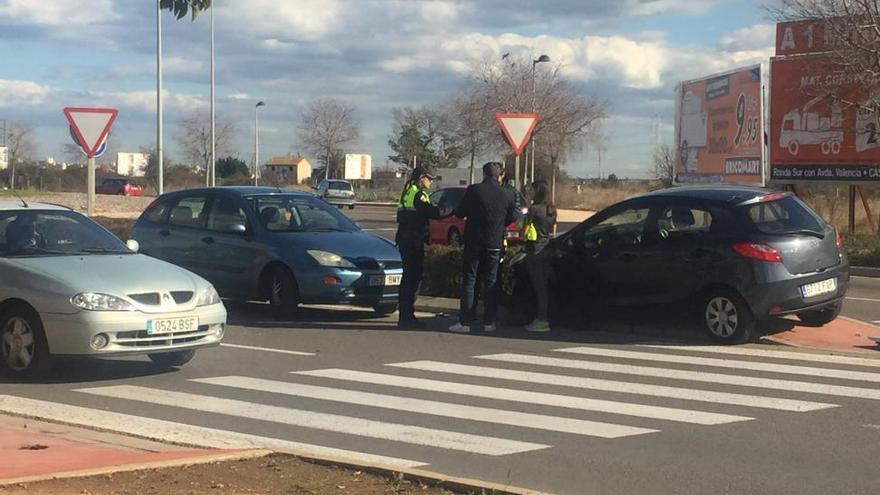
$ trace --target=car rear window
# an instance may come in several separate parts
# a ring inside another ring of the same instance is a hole
[[[329,189],[347,191],[351,191],[352,187],[350,183],[344,182],[330,182],[328,186]]]
[[[767,234],[783,234],[806,230],[818,232],[823,232],[823,227],[812,212],[795,197],[789,196],[782,199],[745,206],[748,219],[760,232]]]

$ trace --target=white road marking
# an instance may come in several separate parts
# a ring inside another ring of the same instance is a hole
[[[688,346],[666,345],[659,344],[655,345],[648,345],[644,344],[637,347],[693,352],[704,352],[717,354],[750,356],[766,358],[814,362],[857,366],[880,367],[880,359],[863,358],[830,354],[817,354],[775,350],[769,350],[746,347],[737,347],[706,345]]]
[[[455,364],[432,361],[416,361],[387,365],[396,367],[468,376],[561,386],[567,387],[659,397],[778,410],[802,412],[838,407],[834,404],[823,403],[741,394],[636,383],[514,370],[499,368]]]
[[[42,419],[67,424],[121,432],[137,437],[204,448],[233,449],[266,448],[299,455],[326,458],[335,458],[351,462],[402,468],[412,468],[428,465],[424,462],[364,453],[235,432],[202,427],[150,418],[39,400],[9,396],[0,396],[0,410],[4,413]]]
[[[251,346],[234,344],[226,343],[221,343],[220,346],[225,347],[237,349],[249,350],[265,352],[277,353],[294,355],[303,356],[314,356],[317,354],[308,352],[287,350],[270,348]]]
[[[290,372],[294,374],[373,384],[492,399],[590,411],[596,411],[623,415],[704,425],[716,425],[755,419],[749,417],[629,403],[585,398],[513,389],[425,379],[340,369],[326,369],[309,371]]]
[[[873,372],[850,371],[846,370],[800,366],[750,361],[689,356],[660,353],[652,353],[589,347],[558,349],[554,351],[573,354],[655,362],[691,365],[740,370],[746,370],[827,378],[880,383],[880,374]]]
[[[273,406],[237,400],[134,386],[121,385],[80,389],[76,391],[106,397],[117,398],[188,409],[201,412],[220,414],[263,421],[406,443],[498,456],[548,448],[547,445],[406,425],[376,421],[347,416]]]
[[[605,438],[619,438],[657,432],[658,430],[634,427],[609,423],[583,420],[481,407],[349,390],[238,376],[228,376],[191,380],[196,382],[285,395],[311,398],[323,400],[453,418],[575,434]]]
[[[849,296],[844,299],[849,300],[858,301],[869,302],[880,302],[880,299],[872,298],[871,298],[850,297]]]
[[[872,389],[776,379],[757,378],[744,376],[653,367],[591,362],[567,359],[547,358],[536,356],[512,354],[496,354],[498,355],[477,356],[477,358],[504,362],[594,371],[607,372],[667,379],[701,382],[723,385],[728,385],[771,389],[867,399],[880,400],[880,389]]]

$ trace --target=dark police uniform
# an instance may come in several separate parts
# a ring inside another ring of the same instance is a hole
[[[400,325],[419,326],[415,319],[414,308],[416,293],[422,278],[426,242],[428,237],[428,220],[440,218],[444,216],[439,208],[431,204],[427,191],[420,188],[418,184],[419,178],[426,175],[433,178],[433,176],[427,168],[417,167],[413,172],[411,184],[404,192],[399,200],[397,214],[398,229],[395,240],[401,255],[403,270],[403,274],[399,292],[399,321]]]

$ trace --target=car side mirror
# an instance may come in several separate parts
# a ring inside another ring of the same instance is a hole
[[[129,239],[126,243],[127,248],[134,253],[137,253],[139,250],[139,242],[133,239]]]
[[[236,223],[234,224],[230,224],[226,226],[225,231],[229,233],[240,234],[245,234],[247,231],[247,226],[241,223]]]

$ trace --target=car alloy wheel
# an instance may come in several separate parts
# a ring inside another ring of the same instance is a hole
[[[12,317],[6,323],[3,329],[2,340],[2,353],[4,362],[7,368],[16,372],[21,372],[27,369],[31,364],[34,359],[36,346],[36,341],[34,333],[29,324],[24,318],[18,317]]]
[[[711,338],[721,343],[728,344],[738,343],[748,340],[755,322],[749,307],[743,299],[734,291],[722,288],[718,288],[709,292],[703,300],[702,313],[703,324]]]
[[[717,336],[723,339],[730,338],[736,331],[739,321],[739,317],[735,305],[728,299],[724,297],[717,297],[710,300],[706,309],[706,323],[712,333]]]

